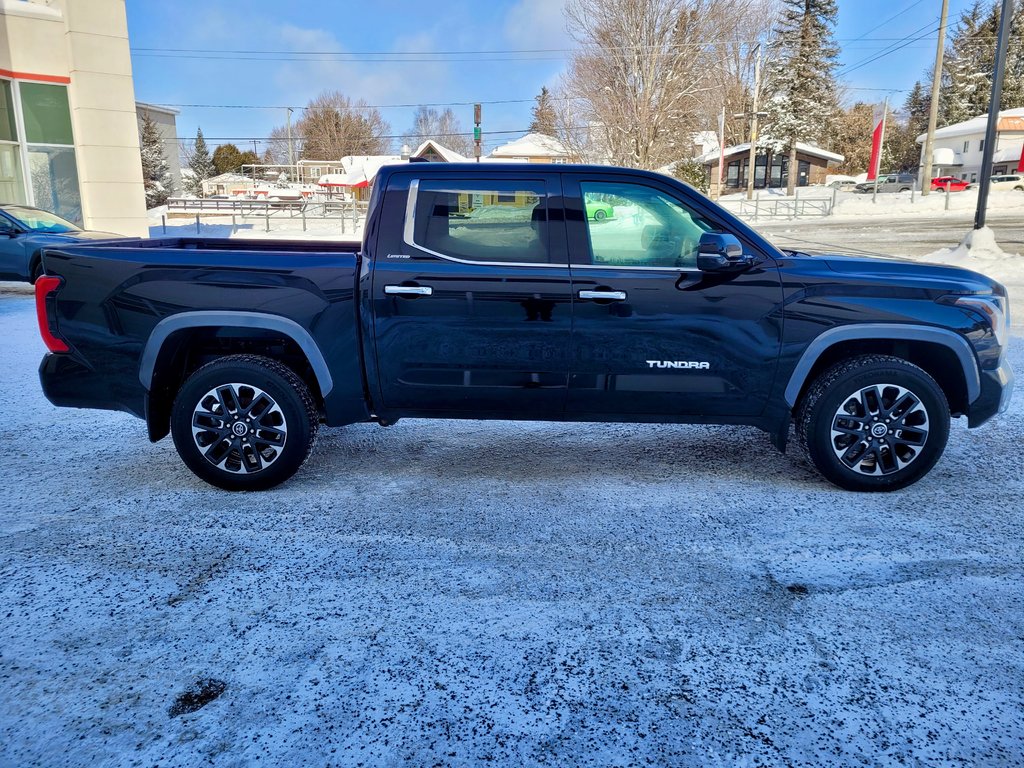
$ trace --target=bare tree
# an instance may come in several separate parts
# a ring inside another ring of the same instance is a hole
[[[570,99],[569,120],[561,119],[563,137],[574,150],[592,160],[604,160],[629,167],[658,168],[689,153],[692,132],[699,126],[703,95],[716,86],[711,66],[715,58],[713,41],[719,36],[718,0],[568,0],[566,7],[568,29],[580,46],[570,63],[562,88]]]
[[[390,148],[390,127],[378,110],[370,107],[362,100],[354,102],[348,97],[336,91],[326,91],[311,101],[304,110],[302,116],[292,127],[297,154],[296,159],[303,158],[327,160],[336,160],[349,155],[364,155],[385,154]],[[272,131],[271,140],[268,145],[275,159],[282,163],[287,163],[287,135],[284,127],[279,126]]]
[[[459,120],[451,108],[446,108],[443,112],[431,107],[421,106],[416,109],[412,128],[403,135],[403,142],[409,144],[413,150],[425,140],[431,139],[465,156],[473,154],[473,145],[469,136],[464,130]]]

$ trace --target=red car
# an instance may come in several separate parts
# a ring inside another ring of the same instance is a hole
[[[970,185],[967,181],[953,176],[945,176],[941,177],[932,178],[931,187],[933,191],[943,192],[947,192],[947,184],[950,192],[957,192],[966,190]]]

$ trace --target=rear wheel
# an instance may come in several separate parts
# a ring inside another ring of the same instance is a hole
[[[200,478],[213,485],[228,490],[261,490],[275,486],[290,478],[301,466],[311,451],[319,420],[317,409],[309,389],[294,371],[272,359],[251,355],[235,355],[222,358],[199,369],[182,386],[173,405],[171,427],[175,447],[185,464]]]
[[[907,487],[928,473],[941,456],[948,438],[950,413],[944,393],[931,376],[917,366],[897,357],[877,355],[858,357],[836,365],[819,376],[805,396],[797,413],[797,430],[810,460],[827,480],[845,489],[859,491],[889,491]]]

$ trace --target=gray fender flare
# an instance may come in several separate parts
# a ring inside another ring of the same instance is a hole
[[[955,353],[960,363],[965,379],[969,404],[980,396],[980,376],[976,358],[969,342],[962,336],[950,330],[936,327],[905,324],[859,324],[834,328],[826,331],[813,339],[803,353],[792,373],[784,393],[785,399],[790,408],[794,407],[798,396],[812,368],[821,355],[830,347],[838,343],[851,340],[882,339],[920,341],[940,344]]]
[[[210,327],[231,327],[269,330],[280,333],[295,342],[307,357],[316,377],[322,395],[326,397],[333,390],[333,381],[330,371],[319,347],[308,331],[294,321],[281,316],[264,313],[240,311],[193,311],[176,314],[160,321],[153,330],[144,348],[140,362],[139,379],[147,391],[151,390],[155,366],[164,343],[174,333],[183,329]]]

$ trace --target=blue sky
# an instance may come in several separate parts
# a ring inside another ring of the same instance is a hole
[[[416,52],[465,51],[546,51],[571,47],[562,16],[562,0],[447,0],[434,3],[381,0],[376,3],[341,0],[246,0],[176,0],[172,3],[127,0],[137,100],[174,105],[213,105],[217,107],[179,106],[178,135],[192,137],[199,124],[216,145],[220,138],[251,147],[244,139],[266,137],[271,128],[284,122],[284,109],[235,109],[227,105],[301,106],[323,89],[336,89],[374,105],[468,102],[519,102],[484,104],[485,150],[504,142],[529,125],[532,99],[543,85],[554,86],[566,62],[567,53],[537,53],[510,62],[508,55],[466,55],[464,61],[439,60]],[[881,101],[887,89],[909,89],[934,59],[935,32],[873,63],[861,64],[904,37],[921,35],[936,26],[941,0],[839,0],[839,20],[836,35],[843,49],[841,60],[850,100]],[[283,52],[276,61],[194,57],[167,49],[192,49],[223,57],[222,51]],[[396,136],[411,127],[413,107],[389,107],[380,109]],[[468,131],[472,122],[472,106],[453,106]],[[952,21],[971,0],[950,0]],[[307,56],[301,52],[350,52],[345,58]],[[901,103],[906,93],[895,92],[892,96]]]

